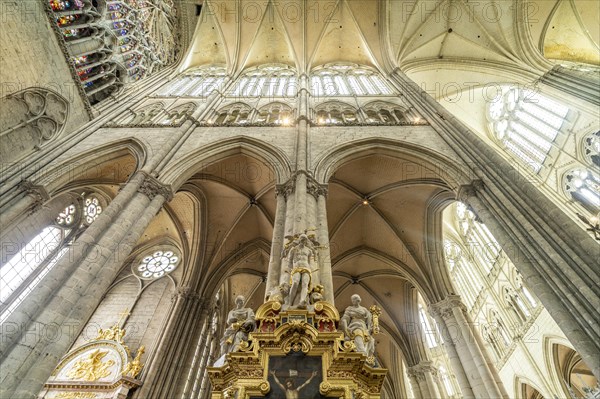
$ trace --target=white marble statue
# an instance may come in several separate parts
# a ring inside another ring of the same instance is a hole
[[[355,294],[351,296],[352,305],[346,308],[340,322],[341,329],[345,334],[347,339],[353,341],[356,347],[357,352],[361,352],[369,358],[374,357],[375,347],[375,341],[373,336],[373,317],[370,310],[360,305],[361,299],[359,295]]]
[[[241,342],[248,340],[248,334],[255,329],[255,316],[252,309],[243,307],[246,299],[240,295],[235,300],[236,307],[229,312],[227,318],[227,324],[228,326],[224,333],[221,343],[221,355],[223,355],[238,350]]]
[[[306,234],[301,234],[291,245],[286,257],[290,282],[290,289],[286,304],[293,308],[306,308],[309,300],[308,296],[311,288],[312,274],[317,271],[316,264],[317,254],[313,244]]]

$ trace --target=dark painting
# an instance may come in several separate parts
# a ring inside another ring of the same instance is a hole
[[[265,397],[271,399],[326,399],[319,392],[319,386],[322,381],[322,360],[320,356],[307,356],[302,353],[295,353],[287,356],[271,356],[269,360],[269,373],[268,380],[270,384],[271,390]]]

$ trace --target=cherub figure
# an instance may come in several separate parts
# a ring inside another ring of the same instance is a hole
[[[297,388],[295,388],[295,380],[291,378],[287,379],[284,386],[277,377],[273,369],[271,372],[277,385],[284,391],[285,395],[285,399],[300,399],[300,391],[308,385],[309,385],[312,380],[317,376],[318,372],[314,371],[309,379],[305,383],[301,385]]]

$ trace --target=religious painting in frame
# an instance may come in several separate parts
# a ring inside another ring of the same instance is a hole
[[[270,385],[270,392],[263,398],[274,399],[326,399],[319,393],[319,386],[323,379],[322,370],[322,356],[308,356],[300,352],[296,352],[285,356],[269,356],[268,381]],[[258,397],[254,397],[250,399],[258,399]]]

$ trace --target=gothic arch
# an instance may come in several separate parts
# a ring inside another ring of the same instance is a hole
[[[263,141],[241,136],[237,136],[228,139],[213,143],[201,148],[197,148],[177,161],[172,163],[166,167],[162,174],[162,180],[165,184],[169,184],[175,188],[181,187],[183,183],[193,176],[196,172],[202,168],[236,154],[244,154],[261,161],[273,168],[275,175],[277,184],[285,182],[291,174],[291,163],[287,155],[275,147]]]
[[[76,181],[86,184],[92,184],[99,181],[118,183],[124,182],[145,164],[147,155],[146,147],[138,140],[132,138],[106,144],[98,148],[91,149],[71,157],[63,157],[48,168],[47,172],[32,180],[33,184],[44,186],[50,195],[61,188]],[[110,169],[112,165],[109,176],[101,169],[106,167]]]

